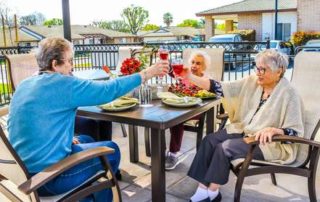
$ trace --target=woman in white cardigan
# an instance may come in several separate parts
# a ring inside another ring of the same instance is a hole
[[[189,170],[188,175],[199,182],[198,188],[193,196],[191,197],[191,201],[221,201],[221,195],[219,189],[220,185],[226,184],[228,180],[229,174],[230,161],[239,158],[245,157],[249,147],[243,140],[243,136],[255,136],[255,139],[260,141],[260,145],[255,149],[253,159],[264,160],[286,164],[292,163],[295,159],[297,154],[297,145],[288,143],[271,143],[273,135],[288,135],[301,136],[304,134],[303,121],[303,105],[299,96],[287,79],[283,77],[288,65],[288,60],[287,56],[274,50],[266,50],[256,55],[256,66],[255,70],[256,74],[234,82],[220,82],[195,76],[188,70],[185,71],[184,77],[200,87],[215,93],[222,97],[224,108],[228,113],[230,122],[225,129],[219,131],[204,138]]]

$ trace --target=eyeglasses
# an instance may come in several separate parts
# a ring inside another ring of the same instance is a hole
[[[264,75],[267,69],[262,67],[259,67],[255,66],[254,69],[255,72],[260,74],[263,75]]]
[[[69,58],[71,59],[60,59],[60,60],[69,62],[69,64],[73,65],[73,58]]]
[[[192,64],[201,65],[201,62],[194,61],[192,60],[191,62]]]

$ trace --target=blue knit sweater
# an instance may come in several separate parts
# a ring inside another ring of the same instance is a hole
[[[62,75],[58,73],[44,74],[31,77],[23,81],[18,87],[15,92],[10,105],[8,124],[9,140],[16,151],[26,166],[29,172],[36,173],[53,164],[67,157],[71,151],[72,140],[74,132],[74,125],[77,107],[82,106],[86,106],[97,105],[109,102],[131,90],[141,84],[141,76],[137,74],[108,81],[96,81],[82,80],[75,77]]]

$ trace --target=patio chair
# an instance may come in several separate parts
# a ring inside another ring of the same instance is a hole
[[[273,185],[277,185],[275,173],[281,173],[297,175],[307,177],[308,181],[308,188],[310,200],[312,202],[317,201],[315,187],[316,173],[320,150],[320,143],[314,140],[320,126],[320,109],[319,104],[320,94],[320,90],[310,87],[312,86],[320,86],[320,52],[301,52],[296,55],[291,83],[297,90],[303,101],[305,109],[305,124],[304,122],[305,131],[304,138],[283,135],[281,136],[274,136],[272,141],[279,142],[285,142],[287,141],[300,144],[296,161],[289,165],[281,165],[276,163],[272,163],[264,161],[252,160],[252,153],[254,149],[260,143],[251,138],[246,138],[244,139],[247,144],[250,144],[250,148],[247,154],[246,158],[233,160],[232,162],[231,170],[238,176],[235,187],[234,201],[239,202],[240,198],[242,186],[245,177],[261,174],[270,174]]]
[[[13,91],[15,91],[16,87],[20,84],[20,82],[28,77],[29,77],[36,73],[39,69],[36,59],[35,55],[31,53],[29,54],[20,54],[4,55],[7,60],[9,65],[8,67],[11,86]]]
[[[35,202],[44,201],[48,202],[59,201],[76,201],[93,193],[107,188],[111,188],[113,193],[113,201],[121,201],[120,190],[117,181],[105,156],[107,154],[114,153],[113,149],[105,147],[99,147],[74,154],[51,166],[33,176],[30,175],[22,161],[11,145],[2,127],[0,127],[0,192],[11,201]],[[38,188],[68,169],[80,163],[99,156],[99,158],[104,166],[105,170],[98,173],[76,188],[66,193],[54,196],[46,197],[40,197],[37,193]],[[9,112],[7,107],[0,108],[0,117]]]
[[[27,54],[21,54],[5,55],[9,65],[8,68],[11,87],[14,92],[18,85],[26,78],[31,76],[36,73],[39,69],[35,55],[32,53]],[[95,125],[94,130],[90,131],[87,128],[77,124],[75,126],[75,133],[80,134],[89,134],[98,140],[111,140],[111,133],[112,123],[103,123],[100,121],[92,120],[88,120]],[[80,122],[82,119],[77,116],[76,118],[76,122]],[[103,137],[100,133],[102,131],[106,133]],[[106,130],[110,127],[110,131]]]
[[[206,74],[207,72],[208,76],[220,82],[223,78],[224,66],[224,49],[222,48],[202,48],[196,49],[192,48],[188,48],[183,50],[183,61],[184,65],[189,65],[188,62],[190,56],[192,52],[197,50],[206,52],[209,55],[211,59],[211,63],[210,67],[207,67]],[[197,133],[196,149],[197,148],[198,149],[200,145],[201,141],[203,137],[203,134],[205,119],[206,114],[201,114],[199,120],[193,120],[187,121],[184,125],[184,130]],[[145,129],[145,144],[146,154],[147,156],[151,156],[150,144],[150,129]]]

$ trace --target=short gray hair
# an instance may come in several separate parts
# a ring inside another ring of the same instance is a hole
[[[70,42],[63,38],[55,37],[48,37],[50,38],[46,38],[41,41],[40,42],[38,47],[35,51],[36,56],[40,71],[53,70],[52,63],[53,60],[56,60],[58,65],[65,63],[63,62],[64,52],[65,52],[70,49],[72,52],[73,50],[73,46]]]
[[[203,57],[204,61],[205,71],[211,64],[211,59],[209,55],[204,51],[199,50],[193,51],[190,56],[188,62],[190,66],[192,62],[192,59],[196,56],[198,56]]]
[[[279,69],[282,69],[284,74],[287,68],[289,63],[288,60],[288,56],[285,54],[273,49],[267,49],[263,51],[259,53],[258,53],[255,59],[255,62],[261,62],[270,67],[272,71],[275,71]]]

